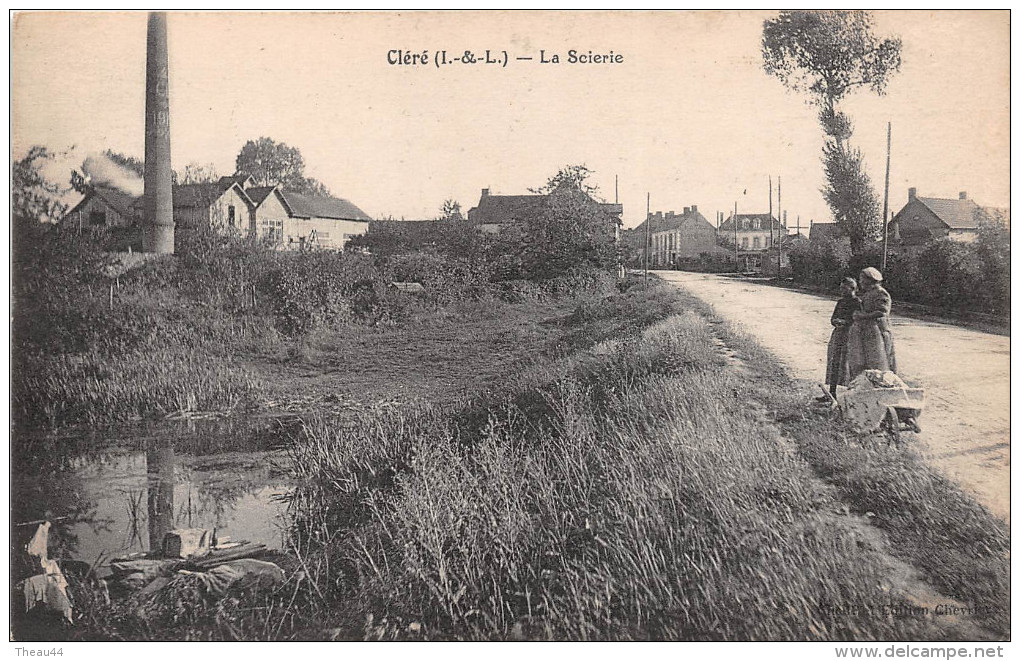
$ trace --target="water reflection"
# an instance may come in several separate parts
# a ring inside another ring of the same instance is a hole
[[[174,490],[175,486],[174,471],[175,460],[173,446],[169,439],[154,439],[149,444],[146,455],[147,462],[148,516],[149,550],[159,549],[167,532],[174,529]]]
[[[214,424],[185,424],[165,423],[49,434],[20,434],[15,437],[15,449],[12,455],[12,519],[15,523],[43,519],[52,520],[51,547],[54,557],[69,557],[94,562],[98,559],[159,548],[168,529],[197,527],[217,530],[217,536],[260,542],[277,548],[283,545],[285,504],[282,499],[291,491],[286,454],[281,447],[288,442],[297,427],[273,421],[218,421]]]

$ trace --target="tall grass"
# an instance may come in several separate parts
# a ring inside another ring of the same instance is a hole
[[[863,516],[887,535],[892,553],[920,570],[924,579],[936,590],[973,608],[976,621],[997,635],[1008,636],[1010,624],[1010,540],[1009,527],[926,461],[909,443],[899,447],[862,440],[845,422],[818,411],[806,412],[803,404],[815,386],[796,383],[777,360],[746,335],[721,322],[707,304],[683,294],[685,303],[713,322],[726,343],[744,356],[749,369],[745,383],[752,400],[757,402],[764,414],[777,421],[784,434],[795,442],[798,451],[820,478],[833,485],[851,513]]]
[[[922,620],[861,617],[862,605],[889,604],[884,556],[865,545],[803,461],[781,448],[776,429],[765,425],[746,407],[744,381],[725,370],[711,351],[710,330],[700,316],[689,314],[650,327],[638,341],[599,346],[586,354],[531,373],[502,406],[491,406],[484,426],[465,425],[430,408],[393,419],[364,418],[345,428],[320,421],[294,446],[295,463],[309,487],[296,500],[296,536],[304,556],[319,558],[311,577],[323,603],[342,603],[350,618],[333,623],[343,637],[473,639],[827,639],[929,638],[947,634]]]
[[[90,351],[83,355],[61,355],[50,358],[34,358],[24,367],[15,371],[16,385],[12,402],[16,419],[28,424],[49,424],[53,426],[76,423],[96,424],[102,422],[162,416],[176,412],[238,409],[257,404],[263,385],[258,377],[228,359],[190,352],[179,347],[160,349],[151,348],[112,356]]]
[[[569,321],[578,328],[570,353],[510,379],[504,391],[458,402],[312,419],[290,449],[299,486],[291,503],[291,543],[281,559],[291,578],[278,592],[239,593],[219,601],[191,600],[186,608],[145,610],[134,603],[97,608],[80,637],[300,639],[805,640],[962,639],[1008,633],[1007,536],[974,504],[905,452],[899,460],[858,447],[839,424],[806,414],[771,356],[715,319],[707,307],[661,287],[582,304]],[[899,592],[901,564],[889,558],[890,549],[922,570],[932,586],[972,606],[998,608],[999,616],[976,618],[988,631],[976,630],[970,620],[933,619],[909,610],[915,596]],[[738,370],[714,353],[713,337],[720,336],[743,353],[747,365]],[[888,536],[892,549],[850,510],[871,518]],[[640,330],[626,325],[635,315],[650,322],[671,315]],[[940,549],[941,559],[923,558]]]

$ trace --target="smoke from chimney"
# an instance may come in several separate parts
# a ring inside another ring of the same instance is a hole
[[[89,153],[82,164],[83,174],[91,186],[104,186],[116,189],[134,196],[141,196],[144,191],[144,182],[136,173],[115,162],[103,153]]]

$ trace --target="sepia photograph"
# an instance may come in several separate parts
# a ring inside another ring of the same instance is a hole
[[[323,654],[352,653],[351,642],[415,641],[426,654],[444,642],[670,642],[660,653],[713,656],[737,643],[785,643],[791,658],[887,657],[1002,658],[1010,648],[1010,12],[1006,10],[819,10],[10,11],[9,653],[14,656],[96,656],[96,647],[135,658],[149,649],[119,642],[332,642]]]

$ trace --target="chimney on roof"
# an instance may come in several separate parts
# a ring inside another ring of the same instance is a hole
[[[696,214],[698,213],[698,209],[697,205],[692,205],[691,208],[691,213]]]
[[[481,191],[481,197],[483,198],[488,197],[490,193],[490,189],[488,188],[483,188]]]
[[[959,194],[959,199],[961,200],[965,200],[967,199],[967,195],[966,191],[961,191]]]
[[[916,187],[910,187],[908,190],[908,201],[911,201],[916,199],[916,195],[917,191]]]
[[[683,215],[689,215],[690,211],[690,207],[688,206],[687,206],[683,208]]]

